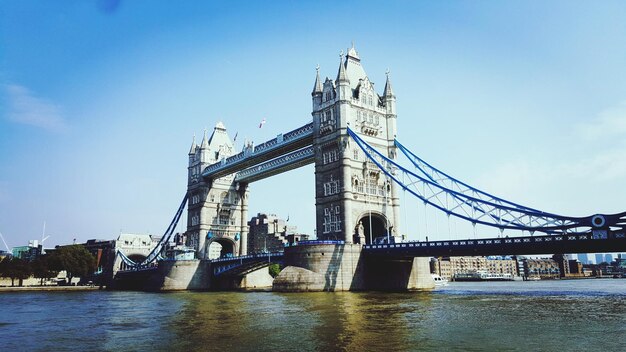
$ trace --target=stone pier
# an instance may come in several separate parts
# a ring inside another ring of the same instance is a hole
[[[428,258],[409,258],[402,260],[385,260],[370,258],[363,254],[361,244],[313,244],[285,248],[285,267],[275,279],[273,285],[273,290],[287,292],[318,291],[353,291],[374,290],[389,291],[430,290],[434,289],[434,283],[429,270]]]

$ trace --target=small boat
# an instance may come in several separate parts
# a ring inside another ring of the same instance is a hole
[[[444,278],[443,278],[437,274],[431,274],[432,277],[435,283],[435,286],[444,286],[448,285],[448,280]]]

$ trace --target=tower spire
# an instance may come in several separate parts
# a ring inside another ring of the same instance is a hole
[[[319,73],[320,65],[319,67],[319,63],[316,67],[316,79],[314,85],[313,92],[312,90],[312,95],[319,94],[323,93],[322,92],[322,85]]]
[[[205,127],[204,132],[204,134],[203,139],[200,146],[200,149],[208,149],[209,147],[207,136],[207,131]]]
[[[349,84],[349,79],[347,78],[344,61],[343,57],[344,57],[343,51],[341,51],[340,54],[340,64],[337,76],[337,83],[344,82],[348,82]]]
[[[388,68],[386,71],[386,82],[383,95],[385,96],[383,97],[395,97],[390,80],[390,72]]]
[[[195,133],[194,133],[192,142],[191,147],[189,153],[189,155],[191,155],[195,154],[197,146],[196,144],[195,137]]]

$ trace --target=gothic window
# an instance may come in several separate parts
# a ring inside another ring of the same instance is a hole
[[[323,160],[322,160],[324,165],[334,162],[338,160],[337,150],[335,149],[327,151],[326,151],[322,153]]]
[[[340,232],[341,230],[340,210],[340,206],[335,206],[331,205],[330,207],[324,209],[324,222],[323,220],[324,233],[335,232]]]
[[[195,226],[199,224],[199,213],[195,213],[191,218],[191,226]]]
[[[366,193],[374,195],[378,194],[378,175],[375,173],[370,173],[366,181]]]
[[[339,180],[334,180],[333,174],[332,176],[331,174],[328,181],[324,183],[323,188],[324,186],[324,196],[327,196],[339,193],[340,189]]]
[[[229,223],[229,213],[227,212],[223,212],[219,214],[219,222],[218,220],[219,225],[228,225]]]
[[[356,116],[356,120],[358,123],[361,119],[361,111],[359,110],[357,110]]]
[[[353,151],[353,156],[354,160],[359,160],[359,152],[357,148],[356,147]]]
[[[379,124],[379,117],[377,113],[374,117],[374,124],[377,125]]]
[[[222,192],[220,196],[220,203],[227,203],[229,201],[228,192]]]

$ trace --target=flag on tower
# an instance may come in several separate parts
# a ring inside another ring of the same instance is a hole
[[[238,135],[238,132],[237,131],[234,137],[233,142],[237,142],[236,141]]]
[[[261,129],[266,122],[266,120],[267,119],[263,118],[259,125],[259,129],[260,127]]]

